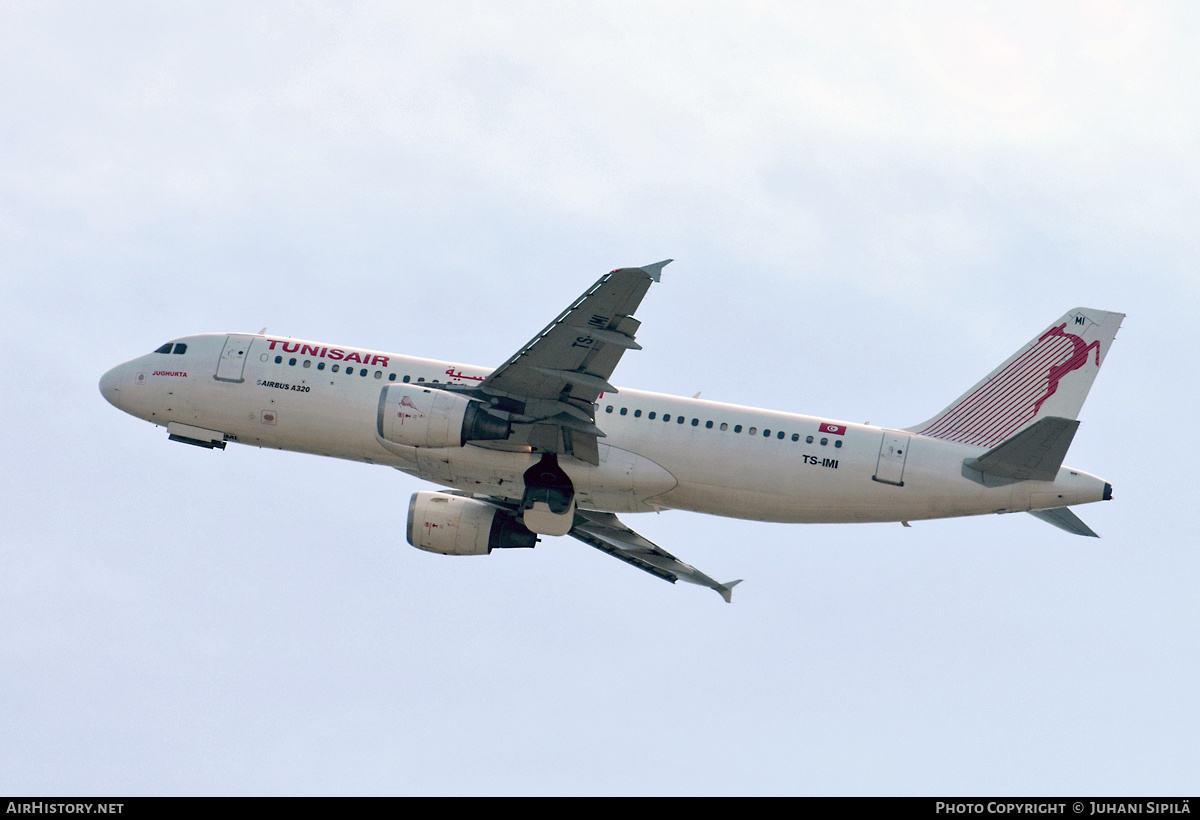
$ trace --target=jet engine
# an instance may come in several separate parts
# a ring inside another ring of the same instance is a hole
[[[378,409],[377,426],[380,437],[393,443],[416,447],[446,447],[463,446],[467,441],[508,439],[511,428],[510,422],[490,413],[480,403],[446,391],[406,384],[402,385],[390,385],[382,389]]]
[[[425,491],[413,494],[408,508],[407,540],[413,546],[426,551],[449,555],[485,555],[497,548],[530,548],[535,546],[538,537],[523,525],[514,514],[479,500],[440,492]]]

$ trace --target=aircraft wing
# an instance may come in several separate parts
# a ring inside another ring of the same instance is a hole
[[[597,439],[605,434],[596,426],[594,403],[603,392],[617,392],[608,381],[625,350],[640,348],[634,338],[640,323],[632,316],[652,283],[660,280],[661,270],[671,259],[638,268],[623,268],[607,273],[525,346],[478,385],[479,393],[500,399],[497,408],[510,410],[514,424],[529,426],[520,432],[530,445],[542,451],[571,454],[591,464],[599,464]]]
[[[731,602],[732,589],[742,579],[722,584],[676,558],[647,539],[641,536],[622,523],[614,514],[579,510],[576,514],[574,525],[569,535],[653,575],[673,583],[679,580],[708,587],[718,592],[726,602]]]

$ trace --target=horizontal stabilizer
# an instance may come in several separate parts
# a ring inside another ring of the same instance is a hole
[[[1100,537],[1092,530],[1067,507],[1028,511],[1029,513],[1039,519],[1070,533],[1090,537]]]
[[[965,466],[988,475],[1017,480],[1054,481],[1079,425],[1079,421],[1056,417],[1046,417],[1036,422],[977,458],[966,460]]]

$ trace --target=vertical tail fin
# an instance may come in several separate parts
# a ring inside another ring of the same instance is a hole
[[[992,447],[1042,419],[1052,417],[1075,420],[1125,314],[1078,307],[1064,315],[940,413],[925,422],[905,429],[911,432],[936,438],[985,447]]]

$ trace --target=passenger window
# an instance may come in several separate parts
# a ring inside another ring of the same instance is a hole
[[[779,431],[776,437],[780,440],[784,439],[785,435],[784,431]]]
[[[769,429],[764,429],[763,434],[764,437],[769,438],[771,435],[771,430]]]
[[[681,415],[676,417],[677,423],[682,425],[685,421],[685,417]]]
[[[827,438],[823,437],[820,441],[821,446],[827,446],[828,442]]]
[[[620,407],[620,415],[625,416],[623,415],[627,415],[627,411],[628,412],[626,407],[622,407],[621,409]]]
[[[317,366],[317,370],[321,371],[325,369],[325,362],[318,362]]]
[[[310,368],[312,363],[311,360],[304,360],[302,367],[306,368]]]
[[[381,371],[376,370],[374,376],[375,379],[381,379],[382,377],[382,371]]]
[[[278,355],[277,355],[274,360],[276,364],[281,364],[282,362],[282,357]]]
[[[714,425],[713,421],[710,420],[706,422],[706,428],[708,429],[712,429]]]
[[[728,429],[728,424],[723,422],[720,425],[719,429],[722,431],[727,431]]]
[[[418,383],[422,383],[425,382],[425,378],[423,377],[418,377],[417,381]]]
[[[297,361],[295,357],[289,359],[289,366],[295,366]]]
[[[671,415],[669,414],[664,414],[663,417],[663,421],[668,423],[671,419]]]
[[[394,373],[390,373],[388,379],[390,382],[394,382],[396,379],[396,374]]]
[[[634,411],[634,417],[637,418],[641,416],[642,412],[639,408]]]
[[[178,355],[185,354],[187,350],[187,345],[183,343],[176,343],[174,346],[174,354]]]
[[[153,351],[154,353],[167,354],[171,353],[173,345],[172,343],[166,343],[159,348]]]
[[[834,442],[835,449],[836,448],[841,448],[842,446],[842,441],[839,439]]]
[[[798,433],[794,433],[791,437],[791,441],[795,442],[799,441],[799,435]]]
[[[604,412],[611,414],[614,410],[614,406],[610,405],[606,407],[606,411]]]
[[[695,427],[698,426],[699,422],[698,418],[693,418],[691,422],[691,426]],[[711,422],[710,425],[711,427]]]
[[[403,383],[409,383],[410,381],[410,376],[406,374],[403,378]]]
[[[742,429],[742,425],[738,424],[740,425],[735,425],[734,430],[735,433],[741,433],[743,428]]]
[[[755,427],[750,427],[748,431],[748,434],[752,436],[756,434],[757,432],[757,428]]]
[[[332,372],[336,373],[339,372],[339,365],[334,363],[331,367]]]
[[[655,419],[656,416],[655,411],[650,411],[647,416],[647,418],[651,420]]]
[[[805,441],[809,444],[813,443],[814,439],[815,438],[811,435],[810,435],[806,437]]]

